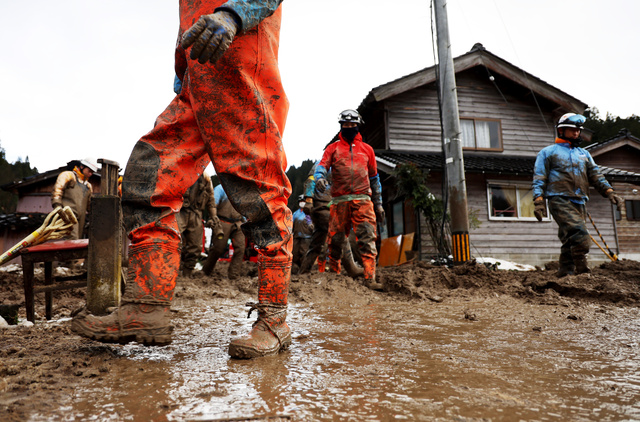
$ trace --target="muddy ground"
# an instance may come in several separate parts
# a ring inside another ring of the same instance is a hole
[[[529,397],[524,386],[518,393],[498,386],[482,392],[482,373],[509,382],[520,375],[497,375],[490,363],[480,369],[480,360],[490,358],[491,343],[478,343],[474,354],[453,351],[443,360],[450,368],[447,382],[432,379],[442,361],[427,369],[413,343],[420,341],[433,357],[451,345],[451,339],[417,338],[395,349],[394,343],[376,346],[379,353],[391,360],[405,359],[401,365],[421,374],[417,379],[434,391],[423,397],[419,386],[410,386],[405,375],[389,370],[399,381],[384,381],[385,359],[374,370],[383,389],[407,388],[407,397],[394,399],[400,392],[383,392],[388,399],[359,403],[360,413],[342,409],[343,404],[318,386],[305,400],[295,399],[282,405],[263,397],[271,411],[266,411],[258,406],[243,408],[243,400],[252,401],[219,380],[207,382],[216,388],[202,395],[189,391],[182,373],[181,392],[135,408],[117,405],[118,398],[98,410],[87,403],[84,409],[80,403],[98,400],[97,386],[121,384],[123,398],[137,379],[165,371],[172,366],[170,358],[161,365],[143,353],[142,346],[105,345],[76,336],[70,329],[69,315],[84,304],[84,289],[55,293],[53,304],[54,323],[44,320],[44,294],[36,296],[36,325],[0,329],[0,421],[49,420],[383,420],[411,419],[432,420],[511,420],[508,409],[520,419],[559,420],[630,420],[640,416],[640,381],[637,377],[621,386],[612,385],[593,387],[589,380],[599,372],[582,374],[571,388],[592,393],[594,404],[575,406],[576,397],[560,398],[551,406],[548,399]],[[640,262],[626,260],[601,264],[593,273],[556,279],[553,268],[527,272],[498,270],[479,263],[449,268],[418,262],[378,270],[378,278],[384,285],[384,292],[370,291],[348,276],[323,273],[291,277],[290,301],[292,312],[290,323],[294,336],[292,348],[277,359],[304,359],[305,354],[328,374],[333,370],[325,355],[327,347],[318,347],[343,327],[355,326],[352,338],[367,338],[367,322],[358,320],[362,309],[378,306],[383,320],[412,319],[411,314],[422,318],[418,326],[442,327],[453,324],[464,330],[474,324],[508,322],[510,328],[499,328],[502,337],[542,335],[589,350],[582,338],[590,332],[616,333],[616,338],[602,338],[602,346],[617,341],[616,377],[625,367],[636,375],[639,370],[637,333],[618,332],[618,321],[628,321],[636,330],[640,296]],[[256,267],[245,262],[245,275],[232,284],[224,278],[225,264],[221,264],[212,278],[197,272],[193,279],[179,278],[173,306],[174,344],[164,350],[190,349],[192,355],[214,348],[219,364],[225,367],[225,378],[242,373],[249,364],[254,370],[283,362],[264,357],[264,363],[236,363],[224,356],[229,337],[247,329],[245,301],[254,300],[257,290]],[[0,304],[20,304],[19,319],[25,319],[21,271],[0,272]],[[348,358],[347,347],[336,340],[335,351],[344,346],[339,374],[352,380],[354,387],[343,390],[357,396],[362,373],[350,373],[345,367],[362,365],[364,355]],[[543,352],[552,367],[562,368],[568,356],[543,347],[538,351],[527,342],[526,350],[513,351],[530,357]],[[237,394],[223,413],[216,413],[222,399]],[[206,310],[213,310],[215,317],[205,324]],[[395,321],[405,328],[416,322]],[[543,392],[553,387],[540,380]],[[609,400],[610,391],[615,400],[606,406],[600,404]],[[295,377],[282,385],[296,385]],[[474,337],[465,331],[466,344]],[[541,368],[528,368],[534,376]],[[627,366],[619,362],[622,358],[630,360]],[[597,343],[591,353],[599,354]],[[424,400],[414,409],[415,400]],[[305,379],[303,370],[297,379]]]

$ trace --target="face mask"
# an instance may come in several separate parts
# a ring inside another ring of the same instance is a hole
[[[359,128],[356,126],[357,127],[345,128],[341,128],[341,133],[343,138],[348,141],[353,141],[356,136],[359,132]]]
[[[583,140],[580,137],[576,139],[571,139],[570,142],[571,146],[575,148],[576,147],[577,147],[581,144]]]
[[[305,203],[306,202],[299,202],[299,207],[302,208],[304,207]]]

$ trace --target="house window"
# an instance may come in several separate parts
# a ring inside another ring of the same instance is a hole
[[[537,221],[534,215],[533,195],[530,185],[524,183],[496,182],[489,182],[487,191],[488,195],[489,217],[490,220],[508,220],[531,221]],[[550,221],[548,208],[542,221]]]
[[[460,119],[462,134],[462,145],[464,149],[485,150],[502,150],[500,121],[491,120]]]
[[[625,206],[626,210],[627,220],[635,221],[636,220],[640,220],[640,200],[626,200],[625,202]]]

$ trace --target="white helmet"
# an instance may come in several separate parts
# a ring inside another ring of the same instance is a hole
[[[583,125],[587,119],[585,117],[579,114],[571,113],[566,113],[560,118],[556,127],[559,128],[563,127],[567,127],[576,128],[581,130],[584,129]]]
[[[92,170],[94,173],[98,171],[98,165],[96,160],[92,157],[87,157],[79,161],[84,166]]]

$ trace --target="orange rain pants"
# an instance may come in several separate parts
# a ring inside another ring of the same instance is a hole
[[[288,101],[281,83],[277,60],[281,12],[279,7],[275,13],[250,30],[238,34],[229,48],[216,64],[202,64],[188,58],[187,53],[178,45],[176,52],[176,73],[182,77],[182,91],[156,120],[155,127],[136,144],[129,159],[124,177],[122,201],[125,225],[131,241],[129,270],[135,296],[164,301],[172,300],[180,259],[180,235],[175,214],[180,210],[184,193],[211,162],[233,206],[249,220],[242,228],[255,244],[260,255],[258,261],[265,275],[259,289],[259,300],[286,304],[292,255],[292,217],[286,203],[292,190],[286,174],[286,159],[281,140],[288,109]],[[202,15],[212,13],[224,0],[180,0],[180,36]]]
[[[377,234],[376,225],[376,218],[372,202],[368,200],[351,200],[330,205],[330,219],[328,235],[329,251],[329,262],[332,272],[340,273],[341,267],[341,259],[345,242],[347,242],[352,228],[355,232],[358,248],[360,252],[364,271],[364,280],[373,280],[375,276],[377,250],[375,244]]]

